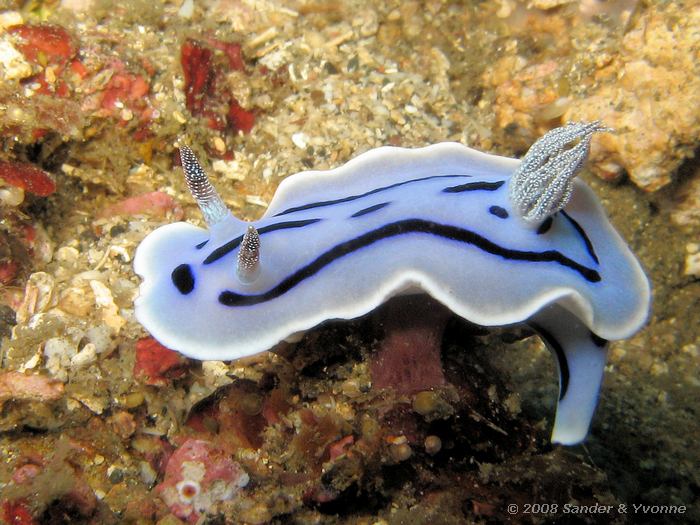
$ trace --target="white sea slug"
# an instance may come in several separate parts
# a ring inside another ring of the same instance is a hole
[[[587,157],[592,134],[604,130],[599,123],[572,123],[545,134],[521,160],[485,154],[456,143],[442,143],[418,149],[383,147],[367,152],[334,170],[301,172],[282,181],[266,213],[252,224],[232,217],[189,148],[181,147],[182,164],[189,187],[202,210],[208,230],[181,222],[160,227],[148,236],[138,248],[133,267],[143,280],[135,308],[137,318],[159,342],[194,359],[230,360],[268,350],[281,340],[329,320],[361,317],[396,294],[427,293],[465,319],[487,327],[525,323],[536,329],[556,357],[560,374],[560,395],[552,440],[568,445],[585,439],[597,401],[606,357],[606,340],[629,337],[641,327],[649,314],[650,286],[637,260],[610,224],[592,191],[576,176]]]

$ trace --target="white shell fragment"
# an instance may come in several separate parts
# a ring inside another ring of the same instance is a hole
[[[144,279],[134,308],[138,319],[163,345],[200,360],[230,360],[265,351],[292,334],[301,333],[329,319],[350,319],[366,314],[394,295],[410,292],[426,292],[461,317],[486,327],[528,322],[539,332],[556,357],[560,372],[560,399],[553,440],[570,445],[585,438],[596,403],[605,361],[605,340],[629,337],[643,325],[649,312],[650,289],[641,267],[607,219],[592,190],[573,176],[584,162],[591,133],[602,128],[596,123],[565,126],[543,140],[550,157],[520,160],[485,154],[455,143],[442,143],[418,149],[383,147],[367,152],[334,170],[299,173],[282,181],[264,216],[252,224],[265,253],[256,263],[255,279],[246,281],[240,262],[250,225],[227,214],[207,230],[182,222],[163,226],[149,235],[137,249],[133,268]],[[534,212],[523,221],[520,198],[514,200],[511,181],[515,174],[544,173],[538,184],[546,194],[551,179],[558,204],[543,204],[527,190]]]

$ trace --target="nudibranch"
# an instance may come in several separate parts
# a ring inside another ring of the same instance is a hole
[[[283,180],[263,217],[251,223],[235,218],[225,206],[189,147],[181,146],[180,153],[187,184],[202,211],[208,230],[181,221],[155,229],[138,247],[133,266],[143,280],[135,307],[136,317],[161,344],[200,360],[230,360],[269,350],[275,344],[330,319],[349,319],[364,315],[396,294],[427,293],[467,321],[486,326],[528,324],[538,333],[555,356],[560,376],[560,391],[552,441],[572,445],[585,439],[596,404],[606,359],[606,340],[627,338],[643,325],[649,312],[650,290],[647,278],[630,250],[608,221],[593,192],[576,176],[585,162],[593,133],[606,130],[598,123],[571,123],[546,133],[521,160],[486,154],[456,143],[441,143],[417,149],[382,147],[367,152],[331,171],[305,171]]]

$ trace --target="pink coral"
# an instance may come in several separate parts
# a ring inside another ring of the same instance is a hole
[[[175,220],[181,219],[183,214],[182,210],[175,200],[169,195],[161,191],[154,191],[127,198],[117,203],[107,207],[99,215],[103,217],[109,217],[117,215],[137,215],[142,214],[160,217],[165,216],[167,212],[172,212]]]
[[[232,499],[240,489],[248,484],[249,476],[238,463],[234,461],[225,451],[205,440],[189,439],[172,454],[167,464],[164,481],[155,488],[174,515],[191,523],[197,522],[202,514],[213,512],[218,502]]]

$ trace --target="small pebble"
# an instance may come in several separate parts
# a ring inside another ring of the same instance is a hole
[[[348,397],[358,397],[361,393],[360,387],[357,381],[353,379],[351,379],[343,382],[341,386],[342,393]]]
[[[137,407],[141,405],[145,400],[143,392],[137,392],[132,392],[122,396],[119,399],[119,403],[123,408],[128,409],[132,409]]]
[[[153,468],[147,461],[141,461],[139,465],[141,478],[144,483],[150,487],[156,482],[158,474]]]
[[[50,84],[52,84],[56,82],[56,75],[53,67],[46,67],[44,71],[46,81]]]
[[[222,138],[221,138],[217,136],[213,138],[212,143],[213,141],[213,145],[217,152],[222,153],[226,152],[226,145]]]
[[[390,446],[390,453],[393,459],[398,462],[404,461],[410,458],[412,454],[412,450],[410,446],[406,443],[395,445]]]
[[[291,139],[295,146],[301,149],[305,149],[307,147],[309,139],[305,133],[301,132],[297,132],[292,135]]]
[[[95,345],[91,343],[87,343],[83,349],[70,358],[70,365],[73,367],[82,367],[94,363],[97,359],[97,355]]]
[[[188,19],[192,18],[194,11],[194,0],[184,0],[181,5],[178,11],[178,14],[181,18]]]
[[[262,411],[263,397],[256,393],[249,393],[242,396],[240,400],[240,408],[246,415],[253,416],[258,414]]]
[[[442,444],[441,440],[438,436],[430,435],[425,438],[424,445],[426,453],[432,456],[436,454],[441,450]]]
[[[119,468],[113,465],[111,465],[107,470],[107,476],[109,480],[112,484],[116,484],[122,482],[124,478],[124,472]]]
[[[435,392],[427,391],[417,393],[413,400],[413,410],[419,414],[425,416],[434,412],[439,407],[439,397]]]
[[[175,120],[181,124],[187,123],[187,119],[179,111],[175,110],[176,111],[173,111],[172,115]]]

